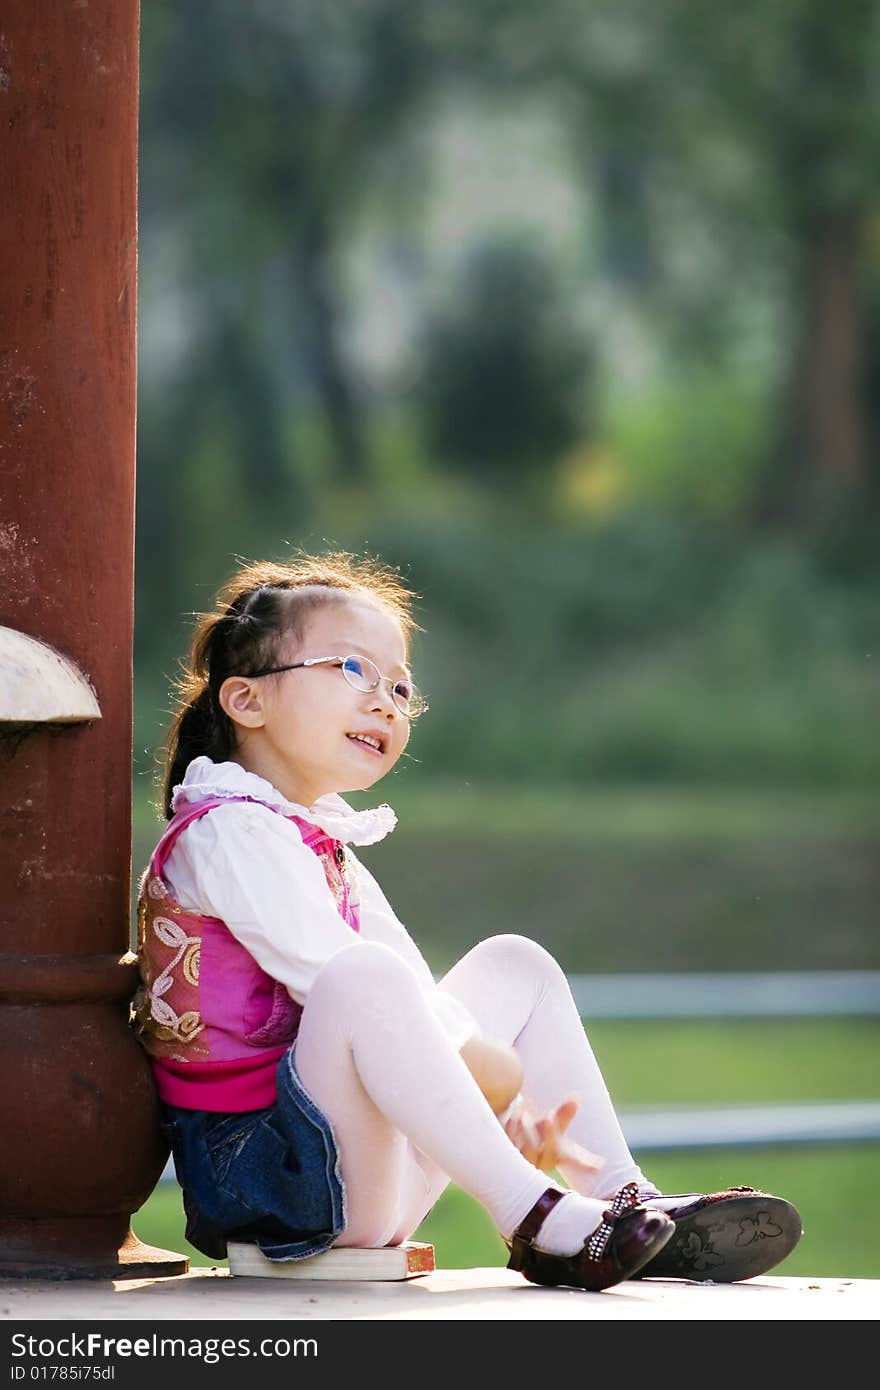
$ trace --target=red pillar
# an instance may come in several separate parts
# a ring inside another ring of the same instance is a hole
[[[92,723],[40,728],[0,743],[0,1273],[66,1277],[182,1271],[186,1258],[139,1245],[130,1232],[130,1217],[154,1188],[167,1156],[157,1131],[156,1098],[147,1061],[127,1028],[127,1001],[134,987],[134,966],[128,961],[130,903],[134,463],[136,390],[138,0],[5,0],[0,18],[0,546],[0,623],[47,642],[73,660],[95,688],[103,718]]]

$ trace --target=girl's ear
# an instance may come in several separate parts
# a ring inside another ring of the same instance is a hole
[[[218,693],[218,700],[224,711],[232,721],[245,728],[261,728],[265,722],[265,713],[260,686],[243,676],[231,676],[224,681]]]

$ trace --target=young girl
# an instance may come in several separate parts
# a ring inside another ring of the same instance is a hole
[[[792,1204],[750,1188],[663,1198],[634,1163],[562,971],[545,949],[521,935],[494,935],[476,945],[439,982],[352,847],[378,842],[396,825],[389,805],[356,812],[339,793],[368,790],[394,767],[408,744],[413,720],[427,707],[409,673],[413,597],[394,571],[376,561],[329,553],[287,565],[253,564],[237,572],[197,628],[168,744],[163,803],[169,823],[143,876],[139,904],[139,954],[142,982],[133,1011],[138,1034],[149,1051],[186,1208],[188,1241],[211,1258],[224,1258],[227,1239],[255,1242],[270,1260],[297,1260],[336,1245],[380,1247],[409,1239],[452,1179],[485,1206],[511,1251],[509,1265],[534,1282],[598,1290],[635,1275],[683,1276],[728,1281],[763,1273],[791,1251],[802,1229]]]

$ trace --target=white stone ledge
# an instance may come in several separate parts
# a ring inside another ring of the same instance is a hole
[[[58,724],[83,722],[100,719],[101,713],[95,693],[87,679],[71,660],[44,642],[8,627],[0,626],[0,725]]]

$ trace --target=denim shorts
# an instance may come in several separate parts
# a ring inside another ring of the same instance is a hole
[[[177,1177],[183,1191],[187,1241],[208,1257],[219,1260],[227,1256],[227,1240],[256,1243],[268,1259],[281,1261],[302,1259],[328,1249],[345,1225],[345,1199],[335,1140],[329,1123],[304,1088],[294,1066],[294,1045],[280,1059],[277,1069],[277,1102],[268,1108],[236,1113],[193,1110],[162,1104],[163,1129],[172,1150]]]

